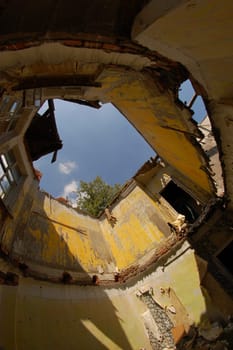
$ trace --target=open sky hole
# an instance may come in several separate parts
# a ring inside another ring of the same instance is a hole
[[[60,137],[63,142],[63,148],[58,151],[57,161],[51,164],[52,154],[45,156],[34,162],[34,166],[42,172],[43,176],[40,183],[41,188],[55,197],[61,196],[71,198],[76,190],[80,180],[91,181],[98,175],[102,177],[104,181],[111,185],[118,183],[122,184],[134,175],[140,166],[151,157],[155,155],[154,151],[122,114],[111,104],[104,104],[99,110],[78,104],[55,99],[55,113],[57,126]],[[42,111],[47,108],[47,101],[45,109],[42,105]]]
[[[181,84],[179,91],[179,99],[184,103],[188,106],[192,99],[195,94],[195,91],[190,80],[188,79]],[[201,96],[199,95],[198,95],[193,104],[191,108],[192,109],[194,113],[192,117],[197,123],[201,123],[203,120],[207,115],[207,113],[204,102]]]
[[[42,172],[43,176],[40,183],[41,189],[56,197],[74,198],[80,179],[88,182],[93,180],[97,176],[101,176],[108,184],[112,185],[116,183],[122,184],[133,176],[143,163],[153,156],[155,156],[155,152],[127,120],[111,103],[103,104],[101,108],[97,109],[70,102],[59,100],[54,100],[56,121],[59,134],[63,142],[63,148],[58,151],[57,161],[51,165],[52,154],[45,156],[34,162],[34,166]],[[189,79],[180,85],[179,94],[179,99],[188,105],[196,93]],[[198,124],[204,119],[207,113],[201,96],[197,96],[191,108],[194,111],[193,118]],[[47,100],[39,111],[42,115],[47,108]]]

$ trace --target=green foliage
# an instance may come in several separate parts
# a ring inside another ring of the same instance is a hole
[[[80,185],[77,194],[78,194],[77,201],[77,208],[85,212],[86,213],[97,217],[110,203],[118,191],[120,190],[121,186],[118,184],[111,186],[104,182],[100,176],[97,176],[93,181],[89,182],[80,181]]]

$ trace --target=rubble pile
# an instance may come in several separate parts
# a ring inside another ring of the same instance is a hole
[[[177,346],[177,350],[229,350],[233,349],[233,320],[229,319],[228,323],[223,326],[216,322],[211,324],[208,328],[198,328],[192,327],[188,335],[183,338]]]

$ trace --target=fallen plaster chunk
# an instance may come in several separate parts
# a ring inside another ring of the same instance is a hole
[[[223,332],[223,328],[216,322],[217,323],[213,323],[210,327],[205,329],[205,328],[199,330],[199,334],[205,339],[209,341],[213,341],[219,338],[219,337],[222,333]]]
[[[168,311],[172,313],[172,314],[176,314],[176,310],[174,306],[172,305],[168,306],[166,308],[167,312]]]
[[[172,225],[178,233],[183,232],[187,226],[187,223],[185,223],[185,219],[186,219],[184,215],[180,214],[179,214],[176,219],[176,220],[171,223]]]

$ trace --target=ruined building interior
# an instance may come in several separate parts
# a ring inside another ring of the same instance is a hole
[[[0,350],[83,349],[139,350],[144,349],[233,349],[232,325],[233,305],[232,257],[233,203],[233,40],[233,0],[113,0],[42,0],[38,2],[22,0],[0,0],[0,9],[0,261]],[[157,157],[148,161],[125,185],[106,211],[96,219],[76,210],[40,191],[38,177],[32,162],[48,152],[53,152],[53,162],[62,144],[56,129],[53,102],[56,98],[73,101],[95,107],[110,102],[125,116],[157,153]],[[180,85],[189,78],[197,95],[202,97],[209,115],[200,126],[192,118],[192,105],[183,103],[178,96]],[[41,117],[38,112],[44,101],[48,101],[48,110]]]

